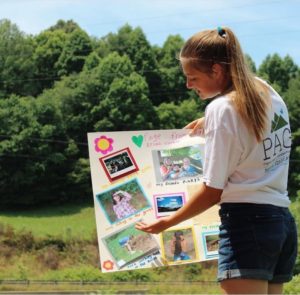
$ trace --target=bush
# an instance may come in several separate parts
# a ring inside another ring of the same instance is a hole
[[[37,258],[37,259],[45,268],[49,269],[54,270],[58,269],[60,259],[58,251],[55,247],[49,247],[44,249],[43,249],[42,253],[39,254]]]
[[[153,272],[148,270],[142,270],[137,270],[125,271],[113,273],[111,279],[113,280],[111,281],[122,282],[144,282],[155,281],[155,276]]]
[[[40,249],[47,247],[53,247],[57,248],[58,251],[63,252],[66,247],[66,243],[61,239],[57,237],[48,236],[46,239],[43,239],[38,242],[37,241],[36,248],[37,250]]]
[[[202,272],[202,265],[199,263],[197,263],[187,264],[184,270],[184,279],[190,281],[196,281],[200,279],[200,276]]]
[[[300,275],[298,275],[293,277],[293,280],[288,283],[284,285],[284,294],[300,294]]]
[[[105,277],[101,272],[100,270],[91,266],[81,265],[82,266],[78,266],[75,268],[66,268],[62,270],[48,272],[43,278],[43,279],[48,280],[64,280],[85,281],[105,281]]]

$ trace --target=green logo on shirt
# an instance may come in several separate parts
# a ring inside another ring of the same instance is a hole
[[[282,116],[283,110],[280,111],[281,114],[279,115],[275,113],[274,115],[274,119],[272,121],[272,126],[271,131],[272,133],[278,130],[287,125],[288,125],[288,123]]]
[[[271,134],[263,140],[264,154],[264,161],[268,161],[268,167],[275,167],[283,163],[288,162],[289,153],[291,146],[291,131],[288,123],[282,116],[283,112],[282,108],[279,115],[275,113],[272,122]],[[282,158],[284,159],[282,163]]]

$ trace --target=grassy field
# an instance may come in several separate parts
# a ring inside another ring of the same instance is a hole
[[[65,238],[75,236],[79,236],[85,239],[90,239],[96,228],[95,221],[94,207],[90,204],[68,204],[61,206],[48,206],[44,208],[8,211],[4,211],[0,210],[0,224],[9,224],[17,231],[24,229],[27,231],[31,231],[35,237],[58,236]]]

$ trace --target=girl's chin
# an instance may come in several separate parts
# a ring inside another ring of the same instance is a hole
[[[201,100],[211,99],[214,98],[220,94],[221,93],[216,93],[212,94],[205,94],[207,95],[203,94],[205,95],[201,94],[198,94]]]

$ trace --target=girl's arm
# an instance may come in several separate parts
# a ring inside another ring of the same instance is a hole
[[[160,218],[154,222],[148,224],[142,221],[136,223],[136,228],[140,230],[154,234],[157,234],[179,223],[203,212],[219,202],[223,191],[222,189],[218,189],[207,186],[204,182],[200,186],[199,191],[197,192],[190,198],[186,204],[173,214],[170,217]]]

